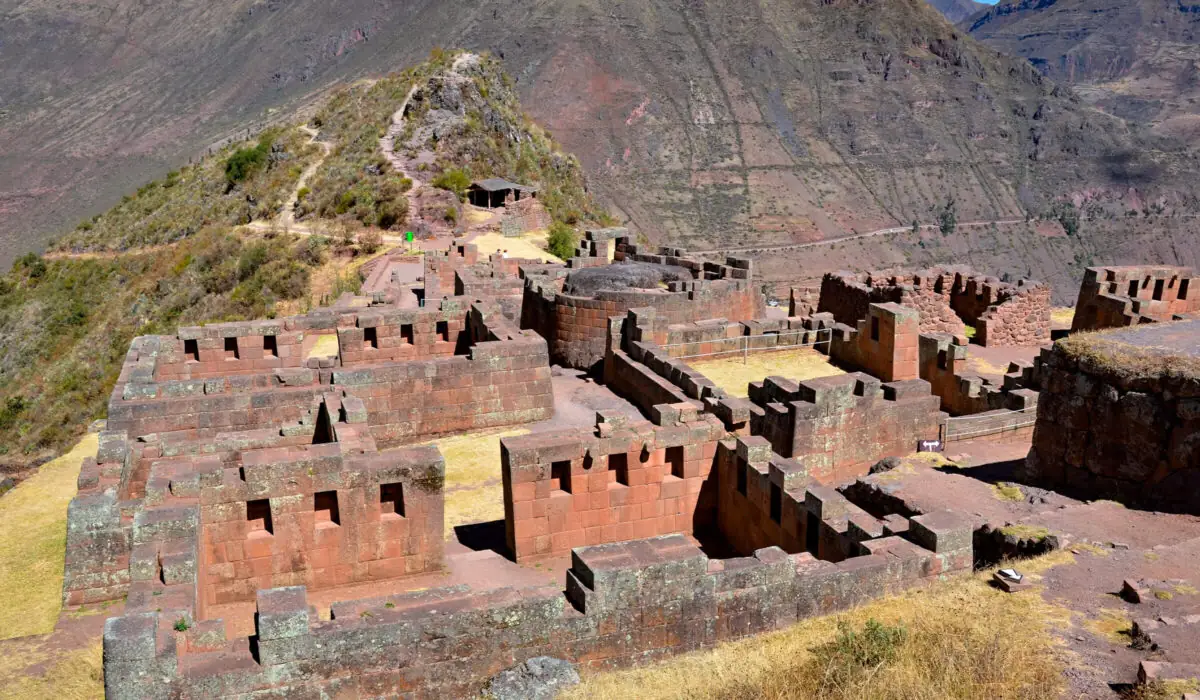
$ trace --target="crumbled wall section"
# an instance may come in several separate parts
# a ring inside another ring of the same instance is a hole
[[[1072,332],[1123,327],[1145,323],[1170,321],[1179,316],[1200,312],[1200,279],[1192,268],[1159,266],[1088,267],[1081,285],[1072,326]]]
[[[459,586],[333,605],[330,621],[321,621],[311,612],[303,586],[258,591],[255,654],[243,644],[225,644],[223,628],[202,624],[179,636],[169,628],[175,612],[136,604],[123,616],[107,621],[104,638],[106,696],[114,700],[151,697],[210,698],[270,692],[277,695],[466,697],[478,694],[492,674],[548,652],[594,670],[623,667],[789,626],[798,620],[837,611],[930,580],[971,571],[971,523],[947,512],[913,517],[905,538],[888,536],[861,543],[862,555],[839,564],[770,547],[740,559],[711,560],[681,534],[575,549],[564,592],[551,589],[473,593]]]
[[[884,383],[868,374],[856,373],[820,378],[798,383],[779,377],[770,377],[750,385],[750,400],[762,410],[751,417],[752,433],[766,438],[781,456],[799,459],[805,465],[811,478],[822,484],[835,484],[864,475],[873,464],[884,457],[905,455],[915,451],[918,441],[939,439],[947,416],[939,410],[940,398],[931,394],[928,382],[918,379]]]
[[[764,299],[753,278],[752,262],[730,257],[724,265],[702,262],[686,257],[686,251],[664,247],[658,254],[641,254],[634,245],[618,244],[617,259],[683,267],[691,271],[694,277],[691,281],[671,282],[666,290],[642,290],[602,291],[590,297],[568,295],[561,292],[565,276],[558,274],[538,275],[527,269],[521,326],[535,330],[549,342],[552,361],[576,368],[590,369],[604,359],[609,317],[625,315],[632,308],[653,308],[672,323],[684,323],[720,317],[738,320],[764,316]],[[570,262],[573,268],[606,264],[602,258],[573,258]]]
[[[1037,393],[1034,389],[1034,364],[1027,362],[1012,362],[1007,369],[1002,385],[996,386],[989,380],[968,369],[967,362],[969,347],[966,337],[944,334],[921,334],[919,338],[920,378],[930,383],[932,392],[940,398],[942,409],[952,416],[970,415],[996,410],[1024,411],[1036,407]]]
[[[837,322],[853,327],[868,315],[870,304],[895,303],[917,310],[920,316],[920,332],[960,334],[964,325],[976,329],[976,343],[987,346],[1037,345],[1050,341],[1050,287],[1044,283],[1027,280],[1009,283],[979,274],[965,267],[949,267],[910,272],[878,272],[861,274],[838,272],[826,274],[822,282],[818,313],[831,313]]]
[[[601,411],[595,430],[573,430],[502,439],[501,458],[508,547],[518,561],[565,554],[575,547],[635,539],[678,532],[689,534],[712,523],[716,504],[715,481],[710,481],[717,441],[725,434],[718,419],[698,413],[695,406],[687,403],[655,406],[656,425],[645,421],[629,422],[624,415]]]
[[[1165,369],[1143,373],[1114,353],[1107,368],[1056,346],[1041,357],[1042,385],[1032,448],[1023,470],[1027,482],[1090,499],[1112,499],[1138,507],[1200,515],[1200,392],[1195,370]],[[1177,329],[1194,356],[1200,334],[1200,320],[1155,325],[1165,331]],[[1135,329],[1104,333],[1097,338],[1119,338]]]

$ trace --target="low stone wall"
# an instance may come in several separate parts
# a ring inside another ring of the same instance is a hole
[[[766,438],[781,456],[800,459],[805,465],[811,478],[822,484],[834,484],[864,475],[874,463],[885,457],[906,455],[916,450],[918,441],[939,439],[947,415],[939,410],[939,398],[931,394],[929,384],[919,379],[885,383],[867,374],[857,373],[820,378],[797,383],[778,377],[750,384],[750,400],[763,411],[751,416],[751,432]]]
[[[966,338],[942,334],[921,334],[919,338],[919,377],[930,383],[932,392],[941,399],[941,408],[952,416],[962,416],[997,410],[1024,410],[1036,408],[1037,392],[1031,388],[1035,385],[1033,364],[1024,362],[1010,363],[1001,386],[996,386],[989,380],[969,370],[967,363],[969,348]]]
[[[720,422],[711,416],[699,414],[695,405],[685,404],[655,406],[656,425],[645,421],[630,422],[624,415],[602,412],[595,430],[573,430],[502,439],[501,456],[508,548],[518,562],[534,558],[565,554],[575,547],[635,539],[678,532],[690,534],[711,524],[716,504],[715,480],[709,480],[718,441],[724,434]]]
[[[839,364],[865,371],[885,381],[903,381],[918,378],[918,340],[920,321],[918,314],[914,309],[894,303],[870,304],[866,316],[852,328],[839,324],[834,327],[828,351],[832,360]]]
[[[971,569],[971,524],[952,515],[940,513],[913,518],[905,539],[894,536],[862,542],[862,555],[840,563],[822,561],[807,553],[789,555],[773,546],[741,559],[711,560],[681,535],[575,549],[565,593],[554,589],[512,590],[474,593],[459,586],[333,605],[332,620],[319,622],[311,612],[303,586],[259,591],[254,650],[240,640],[227,644],[221,626],[204,624],[178,635],[170,629],[176,611],[139,608],[106,623],[104,642],[106,695],[114,700],[154,697],[208,698],[267,693],[288,696],[367,696],[466,697],[478,694],[490,676],[538,655],[552,654],[591,669],[609,669],[637,664],[784,627],[805,618],[841,610],[880,596]]]
[[[1072,325],[1072,332],[1124,327],[1142,323],[1170,321],[1179,316],[1200,312],[1200,279],[1192,268],[1161,266],[1089,267],[1082,281]]]
[[[1042,387],[1032,449],[1024,467],[1027,482],[1091,499],[1106,498],[1149,509],[1200,514],[1200,362],[1195,358],[1200,321],[1182,321],[1074,337],[1062,342],[1042,357]]]

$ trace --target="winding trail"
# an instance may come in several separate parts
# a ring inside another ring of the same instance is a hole
[[[751,246],[729,247],[701,250],[688,249],[688,253],[711,255],[729,253],[760,253],[798,250],[869,238],[906,232],[912,229],[912,225],[884,228],[873,231],[817,241],[769,246]],[[958,228],[996,225],[1007,225],[1025,223],[1025,218],[967,222],[957,223]],[[920,224],[919,229],[938,229],[938,224]]]
[[[328,142],[318,141],[319,131],[303,124],[299,129],[311,136],[309,144],[317,144],[323,151],[323,155],[302,172],[290,197],[288,202],[283,208],[277,220],[280,226],[289,227],[295,225],[295,212],[299,204],[300,194],[312,177],[330,154],[332,147]]]

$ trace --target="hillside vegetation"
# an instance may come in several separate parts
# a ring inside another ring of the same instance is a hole
[[[438,80],[455,56],[438,51],[423,65],[338,92],[310,120],[330,152],[301,198],[303,219],[320,231],[343,231],[335,240],[240,224],[276,219],[306,169],[322,152],[301,124],[273,128],[138,189],[111,210],[90,219],[55,242],[48,256],[23,255],[0,280],[0,465],[19,466],[64,448],[93,419],[101,418],[131,340],[138,335],[173,332],[178,326],[266,317],[304,311],[325,301],[324,296],[359,289],[361,261],[379,246],[368,236],[354,234],[358,227],[399,225],[407,221],[404,195],[410,185],[382,156],[378,143],[410,89]],[[601,216],[585,192],[580,166],[524,116],[516,99],[497,63],[485,58],[468,83],[479,88],[460,116],[469,124],[477,112],[497,115],[502,133],[474,127],[442,132],[436,143],[442,169],[461,156],[461,167],[479,177],[521,177],[541,184],[557,217]],[[418,109],[417,126],[426,123]]]

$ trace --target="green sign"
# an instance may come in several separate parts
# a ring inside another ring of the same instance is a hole
[[[409,231],[405,233],[405,239],[406,241],[411,243],[414,239],[414,233],[410,231]]]

